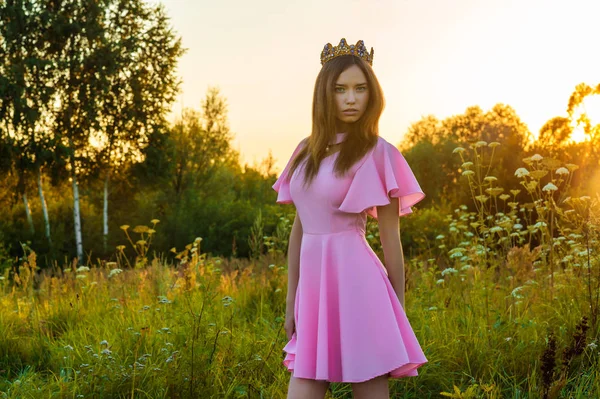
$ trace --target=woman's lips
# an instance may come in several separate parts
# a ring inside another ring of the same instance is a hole
[[[353,110],[351,111],[343,111],[344,114],[351,115],[353,115],[359,112],[357,110]]]

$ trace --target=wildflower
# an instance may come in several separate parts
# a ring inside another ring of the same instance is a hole
[[[490,187],[485,190],[485,192],[493,196],[496,196],[502,193],[505,190],[501,187]]]
[[[522,229],[524,227],[521,224],[517,223],[513,225],[513,229],[518,230]]]
[[[475,172],[471,170],[466,170],[462,172],[462,175],[465,176],[469,176],[474,174]]]
[[[161,221],[157,219],[153,219],[152,218],[151,223],[156,224],[160,222]]]
[[[573,260],[573,256],[571,255],[567,255],[562,258],[561,262],[568,262],[572,260]]]
[[[443,277],[444,276],[447,274],[452,273],[457,273],[458,271],[454,268],[450,267],[452,268],[448,268],[444,269],[441,273]]]
[[[101,354],[106,355],[110,355],[112,354],[112,350],[111,352],[110,350],[106,348],[107,349],[103,349],[101,352]]]
[[[519,286],[512,290],[511,295],[512,297],[517,298],[523,298],[523,296],[518,293],[524,288],[521,286]]]
[[[452,253],[450,256],[450,258],[454,258],[461,257],[464,255],[460,252],[459,251]]]
[[[146,226],[142,225],[138,225],[132,230],[136,233],[147,233],[149,228]]]
[[[544,186],[542,190],[545,191],[555,191],[559,188],[552,183],[549,183],[545,186]]]
[[[555,173],[560,175],[564,175],[569,174],[569,173],[568,169],[564,167],[561,167],[557,169]]]
[[[125,245],[118,245],[116,248],[117,250],[122,251],[125,249]]]
[[[114,269],[112,269],[109,273],[108,278],[110,278],[120,273],[122,273],[122,269],[116,268]]]
[[[79,279],[83,279],[87,278],[87,276],[83,274],[80,274],[76,275],[76,278]]]
[[[468,168],[473,165],[473,162],[467,161],[469,162],[465,162],[460,166],[463,168]]]
[[[497,181],[497,178],[494,176],[487,176],[483,179],[486,181]]]
[[[441,234],[437,236],[436,235],[436,239],[440,240],[446,237],[442,234]]]
[[[540,221],[536,223],[533,227],[534,228],[539,228],[543,226],[547,226],[547,225],[544,221]]]
[[[475,143],[475,147],[477,148],[482,146],[486,146],[489,144],[485,141],[482,140]]]
[[[597,348],[597,344],[594,342],[592,342],[588,344],[587,347],[593,350]]]
[[[506,341],[508,342],[509,341],[513,338],[511,337],[506,337],[505,340]]]
[[[465,149],[459,146],[460,147],[456,147],[453,151],[453,153],[457,153],[464,152],[465,150]]]
[[[504,201],[505,201],[511,197],[507,194],[503,194],[499,196],[500,199]]]
[[[75,271],[80,272],[86,272],[90,270],[89,267],[83,266],[81,266]]]
[[[492,142],[487,146],[494,148],[500,145],[500,143],[498,142]]]
[[[485,195],[481,195],[474,197],[481,202],[484,203],[489,199],[489,197]]]
[[[163,304],[167,304],[172,302],[169,300],[164,296],[160,296],[158,297],[159,299],[159,303]]]
[[[493,233],[499,232],[503,231],[502,227],[498,226],[495,226],[491,227],[489,231]]]
[[[515,172],[515,176],[520,177],[526,176],[529,175],[529,171],[525,168],[521,167],[522,168],[518,168]]]
[[[579,168],[579,166],[575,164],[566,164],[565,166],[571,171],[573,171]]]
[[[444,283],[445,280],[443,279],[438,279],[436,282],[436,284],[439,284]]]
[[[131,226],[128,225],[124,225],[120,226],[121,229],[125,231]]]
[[[427,309],[430,311],[437,310],[438,308],[436,306],[432,306]]]
[[[70,345],[65,345],[63,348],[67,350],[71,350],[71,351],[75,349]]]
[[[539,154],[535,154],[529,158],[533,161],[540,161],[544,158]]]

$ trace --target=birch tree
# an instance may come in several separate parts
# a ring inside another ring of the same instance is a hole
[[[108,233],[108,212],[109,182],[113,176],[118,178],[124,175],[129,166],[143,159],[142,149],[148,142],[149,135],[166,124],[165,115],[176,96],[180,83],[175,73],[177,61],[184,51],[181,46],[181,39],[175,36],[168,25],[168,20],[162,6],[150,7],[140,0],[115,1],[108,9],[108,20],[105,45],[111,61],[103,71],[104,89],[102,96],[96,100],[101,108],[98,154],[97,160],[104,176],[103,221],[104,250],[107,251]]]

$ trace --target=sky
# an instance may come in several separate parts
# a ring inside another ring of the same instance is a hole
[[[510,104],[535,136],[546,121],[555,116],[565,116],[568,100],[576,85],[583,82],[594,86],[600,83],[600,54],[597,50],[597,20],[600,10],[600,2],[596,0],[309,0],[300,1],[288,0],[160,0],[171,19],[171,24],[187,51],[179,61],[178,73],[182,80],[181,92],[170,116],[171,121],[181,113],[182,106],[199,109],[209,87],[217,87],[227,102],[229,126],[234,136],[233,145],[240,152],[242,164],[257,165],[272,151],[278,171],[284,166],[298,142],[310,134],[314,83],[321,67],[320,54],[326,42],[336,46],[343,36],[351,45],[362,39],[368,50],[374,48],[373,69],[383,89],[386,105],[380,120],[380,136],[397,146],[410,124],[431,113],[440,119],[464,112],[467,107],[478,104],[485,112],[497,103]],[[595,101],[590,113],[600,123],[600,101]]]

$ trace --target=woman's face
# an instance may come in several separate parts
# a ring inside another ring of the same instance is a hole
[[[340,127],[343,129],[346,124],[356,122],[364,113],[368,103],[369,95],[367,84],[367,80],[361,69],[356,65],[352,65],[340,74],[336,82],[335,87],[336,117],[342,122]]]

